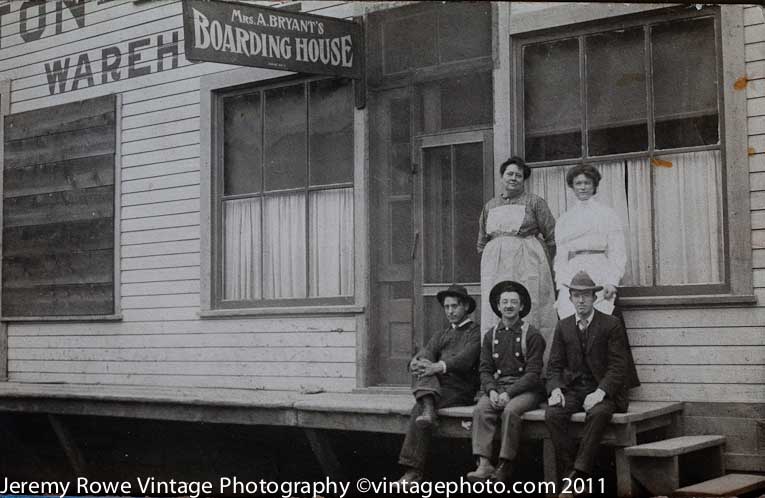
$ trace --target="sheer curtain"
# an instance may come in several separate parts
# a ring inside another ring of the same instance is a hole
[[[224,201],[224,253],[223,257],[224,277],[224,300],[249,300],[261,298],[261,289],[260,284],[262,276],[260,254],[261,238],[260,221],[260,198]]]
[[[662,159],[672,163],[672,168],[654,167],[653,175],[654,212],[656,219],[656,277],[658,285],[681,284],[720,283],[723,279],[722,261],[723,245],[722,233],[721,158],[719,149],[662,156]]]
[[[310,197],[310,292],[311,297],[348,296],[353,294],[354,273],[353,269],[354,249],[353,226],[353,188],[342,188],[311,192]]]
[[[305,193],[301,191],[265,196],[264,204],[263,262],[264,266],[263,297],[267,299],[290,298],[305,298],[307,289],[306,254]]]
[[[534,168],[531,175],[527,181],[528,190],[542,198],[546,201],[553,215],[556,219],[566,211],[568,203],[567,198],[568,196],[565,178],[566,171],[570,166],[555,166],[557,167]]]

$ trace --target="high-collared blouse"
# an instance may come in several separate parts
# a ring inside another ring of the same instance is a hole
[[[585,201],[578,201],[559,218],[555,235],[557,250],[554,266],[558,288],[564,283],[568,283],[579,270],[586,270],[596,283],[618,286],[624,273],[627,259],[625,239],[623,224],[614,210],[592,198]]]
[[[545,200],[534,194],[525,191],[517,195],[511,197],[504,193],[491,199],[484,207],[479,218],[479,230],[477,244],[478,252],[482,252],[489,241],[498,236],[507,235],[503,233],[487,233],[487,220],[492,209],[510,205],[525,205],[525,211],[523,219],[514,235],[524,237],[541,235],[548,253],[552,257],[555,253],[555,230],[556,222]]]
[[[507,392],[511,398],[521,393],[542,388],[541,378],[543,366],[543,359],[546,343],[544,339],[537,329],[530,325],[526,335],[526,355],[523,354],[522,339],[522,321],[519,320],[508,328],[501,321],[497,324],[496,333],[489,331],[484,336],[481,349],[481,357],[479,369],[481,381],[481,390],[487,394],[492,390],[499,392]]]

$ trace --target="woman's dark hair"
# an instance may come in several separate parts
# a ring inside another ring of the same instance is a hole
[[[521,157],[517,156],[512,156],[505,161],[501,164],[499,170],[500,176],[502,176],[509,165],[514,164],[518,166],[522,170],[524,181],[531,175],[531,167],[527,166],[525,162]]]
[[[566,177],[566,182],[569,187],[573,189],[573,183],[575,178],[580,175],[584,175],[592,180],[594,188],[593,195],[597,193],[597,189],[602,176],[598,170],[594,166],[587,164],[579,164],[567,170]]]

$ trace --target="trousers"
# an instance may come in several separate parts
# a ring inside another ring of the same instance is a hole
[[[502,410],[498,410],[492,407],[488,396],[484,394],[480,399],[473,412],[472,435],[472,446],[473,454],[491,459],[493,455],[493,444],[497,421],[501,417],[501,443],[499,455],[499,459],[512,460],[516,458],[519,446],[522,422],[521,418],[524,412],[537,408],[540,401],[538,392],[526,392],[510,399]]]

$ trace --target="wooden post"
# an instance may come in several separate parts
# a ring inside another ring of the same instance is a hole
[[[325,431],[308,428],[304,428],[304,431],[314,454],[324,474],[330,479],[336,482],[345,480],[342,469],[336,455],[332,449],[330,439]]]
[[[48,414],[48,419],[74,471],[76,476],[85,476],[86,462],[82,454],[76,445],[71,433],[59,417],[52,414]]]
[[[635,488],[631,472],[629,457],[626,456],[624,447],[617,447],[614,452],[615,456],[615,461],[617,484],[617,496],[620,498],[632,498],[635,494]]]

